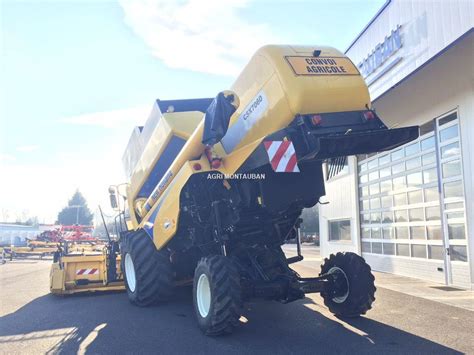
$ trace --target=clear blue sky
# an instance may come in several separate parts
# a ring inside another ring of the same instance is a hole
[[[107,185],[123,181],[121,157],[133,126],[143,124],[154,99],[213,97],[218,92],[229,87],[255,48],[264,43],[325,44],[344,50],[383,4],[386,0],[304,1],[183,0],[179,1],[24,1],[2,0],[1,4],[0,141],[0,219],[38,215],[43,222],[54,222],[58,211],[78,187],[83,192],[94,211],[98,203],[107,204]]]

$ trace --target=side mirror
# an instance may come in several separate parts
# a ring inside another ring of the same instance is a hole
[[[115,189],[113,187],[109,187],[109,194],[110,204],[113,209],[117,209],[118,208],[118,204],[117,200],[116,193]]]
[[[110,203],[112,208],[114,209],[118,208],[118,204],[117,202],[116,195],[112,195],[112,194],[108,197],[110,197]]]
[[[231,91],[223,91],[225,92],[220,92],[212,102],[206,111],[205,116],[204,128],[202,142],[205,145],[212,146],[221,141],[221,140],[225,135],[229,126],[230,118],[239,106],[239,99],[237,95]]]

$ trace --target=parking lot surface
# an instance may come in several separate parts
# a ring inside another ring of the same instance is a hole
[[[130,304],[125,293],[101,293],[60,297],[49,294],[48,285],[50,261],[17,260],[0,266],[1,303],[0,308],[0,354],[21,353],[93,353],[232,354],[255,354],[374,353],[474,353],[474,347],[472,335],[474,327],[473,312],[378,287],[374,307],[365,317],[349,320],[341,320],[330,314],[324,306],[319,295],[311,295],[304,299],[286,305],[275,302],[257,301],[246,305],[241,326],[232,335],[213,338],[202,335],[195,323],[190,289],[179,289],[173,302],[149,308],[139,308]],[[300,272],[306,276],[308,268],[301,268]]]

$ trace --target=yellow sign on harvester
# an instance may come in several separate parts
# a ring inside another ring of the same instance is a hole
[[[285,56],[286,59],[296,75],[359,75],[359,72],[353,63],[346,57],[317,57],[295,56]]]

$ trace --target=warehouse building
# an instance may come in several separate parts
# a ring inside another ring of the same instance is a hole
[[[351,251],[361,254],[374,270],[418,278],[470,289],[474,286],[474,33],[474,3],[462,0],[436,1],[391,0],[387,2],[345,52],[358,67],[367,82],[375,111],[390,128],[414,125],[420,125],[420,138],[392,151],[369,155],[348,157],[345,168],[326,182],[326,195],[322,201],[330,203],[320,205],[321,254],[325,256],[338,251]]]
[[[0,223],[0,246],[11,246],[9,245],[21,246],[26,245],[28,239],[35,239],[38,234],[42,231],[39,226],[33,226],[17,224],[7,223]]]

